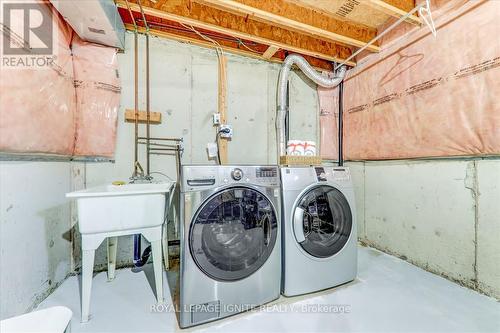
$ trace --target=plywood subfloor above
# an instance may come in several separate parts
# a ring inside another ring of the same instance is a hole
[[[149,1],[142,1],[142,7],[148,22],[154,22],[158,20],[163,20],[180,24],[185,28],[208,32],[212,34],[211,38],[219,42],[228,36],[237,41],[249,41],[266,46],[261,55],[267,50],[268,46],[272,45],[290,53],[297,53],[324,60],[329,62],[342,61],[352,54],[352,49],[344,45],[334,43],[330,41],[319,40],[311,36],[296,33],[289,30],[267,24],[241,16],[232,14],[187,0],[178,1],[159,1],[155,2]],[[137,1],[128,0],[136,21],[140,26],[144,26]],[[117,0],[118,7],[122,9],[120,13],[125,23],[131,22],[127,9],[126,0]],[[349,65],[355,65],[351,61]],[[226,36],[220,38],[217,36]]]
[[[393,16],[401,17],[414,7],[414,0],[275,0],[271,1],[247,0],[115,0],[125,23],[131,24],[133,16],[141,31],[146,25],[141,14],[141,4],[147,21],[154,32],[165,37],[207,45],[207,43],[220,44],[227,50],[233,50],[239,54],[250,52],[252,56],[267,60],[282,60],[288,53],[296,53],[317,59],[321,68],[330,68],[333,62],[344,62],[356,49],[364,46],[377,35],[377,27],[384,23]],[[367,46],[366,51],[377,52],[381,49],[376,43]],[[415,16],[407,20],[413,23],[419,23],[419,18]],[[349,61],[346,65],[355,66],[355,62]],[[132,17],[128,11],[129,5],[132,12]]]
[[[414,6],[414,0],[285,0],[288,2],[312,9],[324,15],[328,15],[337,19],[342,19],[348,22],[352,22],[373,28],[377,28],[386,22],[389,18],[401,16],[410,11]],[[409,21],[419,22],[418,18],[414,16]]]

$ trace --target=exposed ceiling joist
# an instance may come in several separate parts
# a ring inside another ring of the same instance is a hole
[[[238,15],[246,15],[250,18],[272,25],[287,29],[318,38],[357,47],[362,47],[368,41],[376,36],[376,30],[333,18],[314,11],[283,0],[264,1],[260,0],[194,0],[196,2]],[[381,51],[379,47],[372,45],[366,49],[375,52]]]
[[[190,37],[186,36],[176,33],[171,33],[159,30],[160,29],[150,29],[149,33],[154,36],[165,38],[194,45],[213,49],[217,47],[216,45],[208,41],[195,37]],[[235,54],[249,57],[257,59],[262,59],[261,55],[251,51],[244,49],[237,49],[229,46],[221,45],[220,44],[220,48],[228,52]],[[126,29],[131,31],[135,30],[132,24],[125,24]],[[138,33],[146,33],[146,28],[142,27],[138,27]]]
[[[400,18],[407,14],[408,12],[395,6],[391,4],[386,1],[380,0],[367,0],[367,4],[373,8],[383,12],[393,17]],[[410,15],[406,20],[406,22],[411,23],[419,26],[422,22],[419,17],[415,15]]]
[[[347,58],[352,52],[350,48],[330,42],[321,41],[307,35],[299,34],[277,27],[272,26],[236,15],[229,14],[223,11],[195,3],[188,0],[178,0],[174,1],[158,1],[156,4],[144,1],[143,9],[145,14],[153,17],[160,18],[211,31],[267,45],[274,45],[281,49],[335,62],[340,62]],[[132,11],[141,12],[138,4],[129,1]],[[116,4],[122,8],[128,8],[124,0],[117,0]],[[349,62],[348,65],[355,66],[355,62]]]
[[[197,37],[191,37],[177,33],[171,33],[159,30],[160,29],[150,29],[149,33],[153,36],[169,39],[202,47],[214,49],[217,46],[210,42]],[[284,61],[280,58],[271,56],[268,59],[264,56],[267,50],[262,55],[248,50],[228,46],[221,44],[220,46],[225,52],[261,60],[264,60],[276,63],[281,63]],[[331,64],[325,61],[313,58],[309,58],[308,60],[316,70],[331,70]],[[131,31],[135,30],[133,24],[125,24],[126,29]],[[138,27],[138,33],[146,33],[146,28],[142,27]],[[268,49],[273,47],[275,46],[270,46]]]

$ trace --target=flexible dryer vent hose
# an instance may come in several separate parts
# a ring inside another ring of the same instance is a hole
[[[346,72],[346,66],[341,66],[332,79],[322,75],[313,68],[311,66],[303,57],[295,54],[293,54],[286,57],[282,65],[279,76],[278,87],[278,93],[276,125],[278,145],[278,164],[280,156],[284,156],[286,153],[286,145],[285,138],[286,134],[285,124],[286,114],[288,110],[287,95],[289,74],[293,65],[295,65],[310,79],[318,85],[323,87],[330,88],[336,87],[344,79]]]

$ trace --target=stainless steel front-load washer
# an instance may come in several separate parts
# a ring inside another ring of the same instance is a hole
[[[282,234],[283,258],[282,293],[286,296],[300,295],[333,287],[354,280],[357,273],[357,235],[353,186],[349,169],[345,167],[282,167],[281,173],[283,204]]]
[[[225,317],[277,299],[280,294],[280,278],[281,272],[280,187],[279,168],[274,166],[198,166],[183,166],[181,175],[180,266],[177,294],[172,293],[178,306],[179,323],[182,328],[200,324]]]

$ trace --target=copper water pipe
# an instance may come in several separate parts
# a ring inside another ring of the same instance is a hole
[[[138,125],[139,121],[138,102],[138,31],[136,22],[129,4],[128,0],[125,0],[129,14],[132,20],[134,27],[134,129],[135,133],[134,138],[134,168],[133,177],[137,177],[138,155]]]
[[[146,80],[146,120],[147,124],[146,129],[146,153],[147,157],[146,164],[146,175],[149,176],[150,172],[150,81],[149,46],[149,26],[145,17],[142,5],[141,0],[137,0],[139,5],[142,17],[146,30]]]

